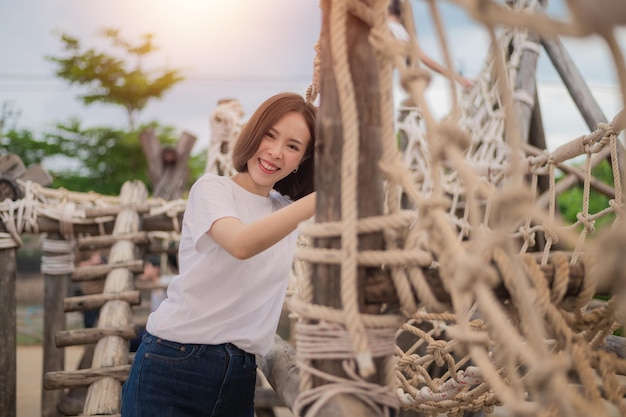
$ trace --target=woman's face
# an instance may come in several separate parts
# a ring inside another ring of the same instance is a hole
[[[275,183],[292,173],[298,167],[304,156],[311,138],[304,116],[297,112],[289,112],[282,116],[264,135],[255,154],[247,163],[248,173],[252,182],[253,191],[261,195],[268,195]]]

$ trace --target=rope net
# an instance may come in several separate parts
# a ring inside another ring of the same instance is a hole
[[[399,407],[433,415],[460,415],[469,411],[492,412],[495,406],[503,406],[516,416],[608,415],[614,409],[626,416],[625,390],[619,377],[626,371],[626,361],[607,348],[607,342],[623,322],[624,235],[618,134],[624,129],[624,114],[551,152],[531,146],[522,137],[518,123],[520,108],[533,108],[536,94],[518,87],[520,62],[540,52],[537,36],[601,34],[611,49],[617,69],[623,68],[623,57],[613,46],[612,24],[622,23],[624,7],[614,4],[616,14],[603,26],[577,1],[572,23],[552,21],[543,14],[540,2],[526,0],[505,6],[489,1],[455,1],[486,27],[494,46],[476,83],[460,97],[447,117],[437,121],[423,95],[430,80],[417,55],[418,47],[410,4],[406,1],[403,20],[409,34],[408,43],[393,38],[386,25],[387,1],[336,0],[325,3],[329,17],[329,39],[343,128],[341,180],[341,221],[304,223],[289,305],[297,320],[295,340],[300,367],[301,391],[294,410],[297,415],[314,416],[331,397],[344,393],[355,395],[382,416]],[[382,123],[383,156],[379,164],[386,181],[386,204],[384,216],[357,219],[356,211],[358,140],[359,125],[345,35],[347,15],[355,16],[370,26],[370,42],[379,59]],[[397,297],[397,309],[386,304],[377,315],[359,311],[356,271],[361,266],[378,267],[391,278]],[[313,303],[313,265],[337,265],[341,272],[341,309]],[[583,199],[574,224],[565,223],[558,212],[557,195],[581,181]],[[402,103],[396,123],[391,98],[392,70],[397,71],[409,98]],[[358,234],[380,232],[385,238],[385,251],[358,250]],[[451,61],[436,1],[429,1],[432,19],[436,26],[447,64]],[[592,168],[608,158],[613,175],[611,187],[592,177]],[[327,359],[342,361],[343,377],[320,371],[314,363]],[[341,239],[340,249],[316,249],[311,241],[332,237]],[[592,211],[590,203],[593,188],[608,195],[606,207]],[[315,101],[319,90],[319,55],[308,99]],[[431,286],[433,275],[440,282],[445,298]],[[608,302],[593,299],[599,293],[610,294]],[[383,386],[370,380],[379,371]],[[581,169],[566,163],[583,160]],[[460,96],[451,83],[453,97]],[[608,225],[596,229],[600,220]]]

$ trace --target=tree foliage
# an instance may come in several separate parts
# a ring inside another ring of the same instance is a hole
[[[84,104],[100,103],[121,106],[127,111],[129,123],[127,130],[108,127],[86,127],[76,118],[57,123],[53,129],[37,134],[25,129],[16,129],[14,121],[19,114],[6,102],[0,113],[0,153],[13,153],[18,155],[26,165],[42,164],[48,168],[54,179],[52,187],[81,192],[95,192],[108,195],[118,195],[123,183],[129,180],[142,180],[150,189],[150,182],[147,175],[147,162],[139,141],[139,133],[148,128],[153,128],[162,145],[173,145],[177,140],[174,128],[154,121],[137,127],[138,116],[150,100],[161,98],[166,91],[183,79],[178,70],[166,69],[148,72],[144,68],[144,59],[158,48],[153,44],[153,34],[142,35],[140,42],[134,44],[122,38],[117,29],[103,29],[102,34],[116,50],[124,52],[121,59],[112,54],[94,49],[84,49],[79,40],[65,33],[59,35],[64,47],[64,56],[46,57],[57,65],[56,75],[74,84],[86,87],[88,92],[80,97]],[[191,182],[204,172],[203,154],[190,159]]]
[[[57,64],[56,75],[74,84],[87,87],[87,92],[79,97],[86,106],[95,103],[106,103],[121,106],[125,109],[130,130],[135,130],[139,114],[151,99],[160,99],[166,91],[184,79],[178,69],[163,69],[156,71],[149,71],[143,68],[143,61],[150,54],[158,50],[153,41],[153,34],[144,34],[138,44],[134,44],[121,37],[119,29],[104,28],[100,34],[110,42],[112,47],[122,51],[124,58],[118,58],[111,54],[91,48],[85,49],[79,40],[66,33],[61,33],[60,38],[64,48],[63,56],[48,56],[47,59]]]
[[[54,179],[52,187],[66,189],[79,192],[94,192],[107,195],[118,195],[123,183],[130,180],[142,180],[150,189],[150,183],[147,176],[147,163],[139,142],[138,133],[147,128],[153,128],[161,143],[172,146],[176,141],[174,128],[153,122],[142,126],[136,131],[130,132],[106,127],[84,128],[79,120],[73,119],[68,122],[57,124],[53,130],[38,136],[28,130],[10,130],[0,138],[0,153],[13,153],[19,156],[26,166],[42,163],[47,166]],[[195,156],[190,161],[191,175],[194,179],[201,175],[204,164],[202,156]]]
[[[583,205],[583,185],[580,183],[560,194],[557,199],[560,213],[563,215],[565,221],[570,224],[574,224],[577,220],[577,214],[582,211]],[[609,206],[609,197],[592,189],[591,188],[589,200],[589,213],[594,214],[599,212]],[[608,161],[604,160],[592,170],[592,176],[613,187],[614,183],[612,169]],[[597,230],[602,227],[613,223],[615,216],[611,214],[602,217],[597,220],[595,226]]]

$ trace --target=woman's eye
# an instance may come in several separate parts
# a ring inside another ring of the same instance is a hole
[[[273,139],[275,138],[274,134],[270,132],[267,132],[265,135],[270,138]]]
[[[299,151],[299,147],[296,145],[288,145],[289,148],[296,151]]]

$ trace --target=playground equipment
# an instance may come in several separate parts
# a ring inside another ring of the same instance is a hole
[[[295,284],[288,303],[295,317],[295,350],[279,339],[269,356],[260,359],[261,368],[285,404],[299,416],[386,416],[394,409],[431,415],[491,412],[497,405],[519,416],[608,415],[612,407],[625,416],[624,389],[619,378],[626,370],[623,339],[612,333],[623,325],[624,268],[622,146],[618,138],[626,123],[621,112],[608,123],[558,41],[558,36],[601,35],[611,50],[622,93],[626,90],[624,60],[613,33],[616,25],[626,23],[626,8],[618,1],[570,1],[572,22],[557,22],[542,14],[542,2],[518,1],[505,6],[491,1],[455,1],[486,27],[495,46],[473,88],[457,102],[448,117],[436,121],[424,97],[430,77],[420,64],[410,7],[403,18],[410,35],[409,43],[394,39],[386,28],[387,1],[325,0],[321,2],[323,20],[313,83],[307,94],[310,101],[319,98],[318,203],[315,222],[302,225],[303,242],[295,264]],[[106,240],[112,245],[103,295],[83,300],[101,306],[106,318],[96,330],[71,335],[51,325],[46,328],[47,355],[71,340],[97,344],[91,370],[63,373],[46,368],[46,389],[82,384],[90,385],[83,415],[117,415],[121,384],[128,369],[128,356],[123,351],[130,336],[133,264],[138,247],[165,233],[178,232],[184,200],[149,199],[140,184],[128,183],[116,198],[54,190],[17,180],[22,198],[1,202],[5,230],[0,258],[7,260],[3,282],[10,281],[11,255],[20,233],[51,233],[42,267],[47,279],[83,275],[71,272],[72,235],[80,248],[94,248]],[[550,153],[545,148],[533,69],[542,46],[567,85],[591,131]],[[582,182],[581,205],[575,225],[564,224],[557,211],[557,195]],[[390,89],[393,68],[399,72],[410,98],[395,122]],[[436,1],[429,2],[448,67],[451,61]],[[593,178],[592,167],[603,161],[610,162],[612,185]],[[595,212],[590,209],[592,189],[608,196],[606,206]],[[46,301],[46,316],[62,316],[59,300]],[[579,156],[585,160],[581,169],[566,163]],[[406,148],[399,152],[396,127]],[[567,174],[557,182],[557,168]],[[496,35],[496,26],[511,29]],[[607,226],[595,227],[601,217]],[[2,400],[10,402],[10,388]]]

